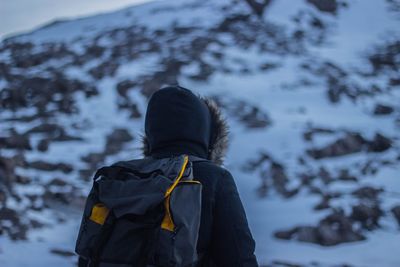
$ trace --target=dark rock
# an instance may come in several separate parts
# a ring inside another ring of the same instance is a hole
[[[274,234],[275,237],[279,239],[281,239],[290,240],[295,233],[297,232],[297,228],[294,228],[294,229],[286,231],[276,231]]]
[[[275,233],[275,237],[283,239],[295,239],[299,241],[313,243],[318,244],[324,246],[333,246],[342,243],[359,241],[366,239],[363,235],[357,231],[353,230],[352,221],[341,211],[334,211],[333,213],[321,220],[317,226],[297,226],[290,230],[286,231],[279,231]]]
[[[53,179],[49,182],[46,184],[49,186],[58,186],[60,187],[68,185],[68,183],[64,180],[60,178],[55,178]]]
[[[100,58],[103,54],[105,51],[105,47],[94,44],[92,45],[87,47],[86,49],[85,56],[88,56],[92,58]]]
[[[347,133],[345,136],[330,144],[325,147],[318,149],[310,149],[306,152],[315,159],[319,159],[329,157],[336,157],[350,154],[360,152],[363,148],[366,143],[366,141],[360,134],[356,133]]]
[[[261,64],[259,67],[260,70],[264,71],[268,71],[276,69],[280,67],[280,65],[276,63],[273,63],[268,62]]]
[[[67,257],[74,257],[77,255],[74,252],[62,249],[53,248],[49,251],[52,253],[60,256]]]
[[[257,1],[255,0],[246,0],[247,3],[251,8],[256,15],[261,17],[263,14],[266,8],[272,1],[272,0]]]
[[[29,136],[13,132],[11,136],[7,137],[0,137],[0,148],[11,149],[31,150],[32,150],[32,148],[30,142]]]
[[[2,157],[0,155],[0,188],[1,190],[1,185],[3,185],[9,190],[11,189],[13,185],[18,179],[18,175],[16,175],[15,170],[16,167],[18,163],[16,160],[18,160],[17,157],[9,158]]]
[[[250,160],[243,166],[243,170],[246,171],[250,172],[254,171],[258,168],[262,166],[262,164],[263,164],[271,159],[270,155],[264,152],[261,152],[256,159],[252,160]]]
[[[133,140],[133,136],[130,134],[128,130],[121,128],[119,129],[114,129],[113,132],[106,137],[106,142],[105,153],[110,155],[111,154],[115,154],[121,151],[122,148],[124,143],[129,142]]]
[[[119,95],[123,97],[127,97],[127,94],[129,90],[137,85],[137,83],[131,80],[124,80],[120,82],[119,82],[116,87],[117,90]]]
[[[56,124],[46,123],[42,123],[44,124],[41,124],[32,128],[26,132],[26,134],[37,133],[45,133],[51,135],[56,135],[65,130],[60,126]]]
[[[383,212],[377,204],[368,205],[364,204],[360,204],[352,207],[352,213],[350,217],[352,220],[357,221],[361,223],[362,227],[368,230],[372,230],[378,227],[379,225],[379,220],[380,218],[383,214]]]
[[[29,226],[27,224],[22,222],[20,218],[20,215],[14,210],[5,207],[1,207],[3,208],[0,208],[0,227],[1,231],[6,233],[12,240],[25,240],[27,236],[26,237]],[[5,222],[9,222],[7,224],[3,223]]]
[[[60,171],[64,173],[69,173],[73,171],[73,167],[69,164],[63,163],[51,163],[40,160],[36,161],[33,161],[29,163],[28,162],[28,167],[44,171]]]
[[[270,174],[272,178],[274,186],[278,192],[284,195],[286,195],[287,192],[286,185],[287,184],[289,180],[287,176],[284,168],[283,165],[280,164],[276,162],[272,162],[271,165],[270,170]]]
[[[81,159],[85,162],[92,166],[97,166],[98,163],[104,161],[105,157],[104,153],[90,153],[87,155],[82,157]]]
[[[49,190],[46,190],[43,196],[43,199],[47,208],[52,207],[50,206],[54,204],[52,203],[60,203],[65,205],[69,205],[71,201],[72,197],[69,191],[68,193],[62,192],[53,192]]]
[[[246,102],[242,100],[233,99],[229,99],[225,97],[219,96],[213,96],[212,99],[216,102],[218,106],[222,107],[227,113],[236,118],[248,128],[264,128],[272,124],[272,122],[270,118],[267,113],[262,110],[258,107]]]
[[[327,171],[324,167],[320,167],[318,174],[318,175],[322,180],[325,184],[328,184],[333,181],[333,179],[331,175],[328,170]]]
[[[44,152],[48,150],[50,143],[49,139],[43,139],[38,143],[37,148],[39,151]]]
[[[314,206],[314,210],[318,210],[329,209],[330,207],[330,201],[331,197],[328,195],[323,195],[322,199],[321,200],[318,204]]]
[[[27,135],[31,134],[40,133],[44,134],[48,137],[46,141],[44,141],[41,145],[39,144],[38,148],[39,150],[44,151],[46,151],[51,140],[52,141],[79,141],[83,140],[82,138],[74,136],[72,136],[66,133],[65,129],[59,125],[55,124],[45,123],[38,126],[32,128],[25,133]]]
[[[394,109],[393,107],[387,105],[381,104],[377,104],[375,107],[374,112],[372,112],[376,115],[387,115],[393,113]]]
[[[374,138],[373,140],[368,143],[368,151],[377,152],[382,152],[390,148],[392,144],[392,143],[391,139],[388,138],[379,133],[377,133]]]
[[[347,169],[341,169],[339,172],[339,174],[337,178],[338,179],[342,181],[347,181],[356,182],[358,180],[356,176],[350,174],[349,170]]]
[[[15,175],[15,181],[16,183],[24,185],[29,184],[31,183],[31,179],[28,177],[27,176]]]
[[[400,205],[396,205],[398,206],[394,206],[391,210],[391,211],[393,215],[397,221],[399,225],[400,228]]]
[[[375,160],[367,160],[362,166],[360,170],[363,175],[371,174],[372,175],[376,174],[378,170],[378,168]]]
[[[299,241],[313,243],[319,243],[318,231],[317,228],[310,226],[304,226],[300,227],[297,227],[296,235],[296,239]]]
[[[129,108],[128,110],[130,111],[130,118],[135,119],[141,118],[142,116],[142,114],[139,109],[137,105],[137,104],[132,103]]]
[[[114,76],[119,66],[115,61],[108,61],[100,63],[98,66],[96,66],[89,70],[89,74],[93,76],[95,79],[99,80],[105,77],[110,77]]]
[[[316,7],[320,11],[329,13],[336,14],[338,8],[338,4],[336,0],[308,0],[306,1]]]
[[[352,194],[358,198],[362,199],[375,200],[378,198],[379,194],[383,192],[383,189],[379,188],[375,188],[368,186],[364,186],[353,191]]]
[[[70,79],[54,68],[47,77],[41,77],[24,76],[16,78],[9,82],[9,87],[3,89],[0,93],[0,102],[3,108],[13,110],[17,110],[21,108],[32,107],[37,108],[38,117],[45,117],[49,115],[48,106],[50,103],[54,105],[50,116],[54,116],[57,111],[68,114],[77,112],[73,95],[74,92],[79,91],[83,91],[86,95],[88,97],[97,93],[97,89],[93,86],[84,82],[74,79]],[[57,97],[57,95],[61,95],[62,97]]]
[[[196,81],[207,81],[210,76],[214,73],[215,70],[216,69],[209,64],[208,64],[202,61],[200,65],[199,66],[199,71],[198,73],[194,75],[190,75],[189,78]]]

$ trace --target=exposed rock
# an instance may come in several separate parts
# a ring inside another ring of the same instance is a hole
[[[382,104],[377,104],[375,107],[374,112],[372,112],[376,115],[387,115],[393,113],[394,109],[392,106],[390,106]]]
[[[362,227],[368,230],[372,230],[378,227],[379,225],[379,220],[380,218],[383,214],[383,212],[379,206],[376,203],[371,205],[361,204],[352,207],[352,213],[350,217],[352,220],[357,221],[361,223]]]
[[[39,151],[44,152],[48,150],[50,143],[49,139],[43,139],[38,143],[37,148]]]
[[[22,134],[18,134],[17,132],[13,131],[12,130],[11,136],[7,137],[0,137],[0,148],[12,149],[31,150],[32,148],[30,142],[29,136]]]
[[[0,232],[4,232],[13,240],[22,240],[26,239],[26,235],[29,227],[29,225],[21,221],[20,216],[16,211],[5,207],[1,207],[3,208],[0,208]]]
[[[347,132],[345,136],[326,146],[322,148],[316,149],[310,149],[306,152],[311,156],[316,159],[331,157],[335,157],[361,152],[365,147],[368,151],[375,152],[383,152],[391,147],[392,141],[388,138],[379,133],[377,133],[372,141],[369,141],[363,138],[360,133]]]
[[[290,240],[295,233],[296,233],[298,229],[296,228],[292,228],[294,229],[283,231],[276,231],[274,234],[275,237],[281,239]]]
[[[352,222],[342,211],[335,211],[329,215],[319,222],[318,226],[299,226],[287,231],[279,231],[274,234],[275,238],[286,239],[295,239],[299,241],[313,243],[318,244],[324,246],[333,246],[342,243],[360,241],[366,238],[359,232],[353,229]]]
[[[273,159],[266,153],[263,152],[259,154],[259,157],[253,160],[249,160],[243,167],[244,171],[254,172],[254,171],[258,170],[262,179],[262,182],[260,186],[257,190],[261,197],[265,197],[267,194],[270,187],[273,187],[277,192],[283,196],[288,198],[292,197],[298,193],[300,188],[289,189],[288,186],[289,179],[286,173],[285,168],[283,165]]]
[[[93,76],[95,79],[99,80],[105,77],[110,76],[114,76],[119,66],[115,61],[106,61],[93,68],[89,70],[89,74]]]
[[[383,189],[381,188],[374,188],[369,186],[366,186],[362,187],[353,191],[352,194],[353,195],[357,197],[357,198],[371,200],[375,200],[378,198],[379,194],[383,192]]]
[[[333,181],[333,177],[331,175],[328,170],[323,167],[320,167],[319,170],[318,175],[325,184],[328,184]]]
[[[60,256],[67,257],[74,257],[77,255],[74,252],[62,249],[54,248],[53,248],[49,251],[52,253]]]
[[[322,148],[318,149],[313,149],[307,150],[307,153],[315,159],[319,159],[329,157],[336,157],[354,153],[361,152],[363,148],[366,143],[366,141],[360,134],[356,133],[347,133],[345,136],[326,146]]]
[[[129,96],[127,94],[129,90],[137,85],[138,84],[134,81],[130,80],[124,80],[120,82],[119,82],[116,87],[118,93],[121,97],[125,97]]]
[[[45,171],[60,171],[64,173],[69,173],[73,171],[73,167],[69,164],[63,163],[51,163],[40,160],[36,160],[38,161],[33,161],[28,163],[28,167],[31,168],[40,170]]]
[[[68,185],[68,183],[64,180],[60,178],[56,178],[52,179],[50,182],[49,181],[47,185],[50,186],[58,186],[60,187]]]
[[[307,2],[308,2],[314,6],[320,11],[329,13],[336,14],[338,7],[338,2],[335,0],[307,0]]]
[[[133,140],[133,136],[130,134],[128,130],[121,128],[119,129],[114,129],[113,132],[106,137],[106,142],[105,153],[108,154],[114,154],[120,152],[123,147],[123,143],[129,142]]]
[[[44,123],[32,128],[25,133],[26,135],[39,133],[44,134],[48,137],[46,141],[42,141],[46,143],[39,144],[38,149],[42,151],[46,151],[50,142],[53,141],[79,141],[84,140],[81,138],[76,136],[72,136],[66,133],[65,129],[59,125],[55,124],[48,123]],[[46,145],[47,142],[47,147]]]
[[[93,86],[79,80],[67,78],[56,70],[55,70],[47,77],[33,77],[27,76],[19,77],[15,77],[9,82],[9,86],[0,91],[0,103],[2,104],[2,108],[13,110],[30,107],[35,107],[39,117],[44,117],[48,115],[48,106],[51,102],[55,106],[56,110],[63,113],[72,113],[77,112],[73,95],[74,92],[81,91],[85,93],[87,97],[97,94],[97,89]],[[55,116],[54,111],[50,115]],[[60,94],[62,97],[58,97]]]
[[[235,117],[247,127],[250,128],[264,128],[270,125],[272,122],[267,113],[262,110],[258,107],[246,102],[242,100],[232,99],[227,99],[226,97],[216,96],[212,96],[213,100],[229,114],[234,117]]]
[[[3,184],[8,188],[10,188],[13,182],[15,181],[16,177],[14,169],[15,169],[15,166],[12,160],[8,159],[9,158],[0,157],[0,171],[1,183],[0,185]],[[5,196],[4,199],[5,201]]]
[[[330,202],[331,196],[329,195],[323,195],[321,200],[318,204],[314,206],[314,210],[318,210],[329,209],[330,207]]]
[[[266,8],[272,1],[273,0],[265,0],[261,1],[251,0],[246,0],[246,1],[256,15],[261,17],[263,14]]]
[[[377,133],[374,138],[373,140],[368,143],[368,151],[377,152],[382,152],[390,148],[392,144],[392,143],[391,139],[388,138],[379,133]]]
[[[340,181],[345,181],[356,182],[358,180],[356,176],[350,174],[349,170],[347,169],[341,169],[339,172],[337,179],[342,180]]]
[[[400,205],[396,205],[398,206],[394,206],[391,210],[391,211],[393,215],[397,221],[399,225],[400,228]]]
[[[395,74],[398,74],[398,69],[399,63],[398,55],[400,51],[400,40],[394,38],[393,41],[386,42],[379,46],[375,47],[374,51],[367,57],[373,69],[372,75],[378,75],[384,73],[392,73],[395,75],[387,75],[386,78],[395,77],[399,77]]]
[[[43,123],[28,130],[25,134],[38,133],[45,133],[51,135],[57,135],[65,130],[60,126],[56,124],[48,123]]]

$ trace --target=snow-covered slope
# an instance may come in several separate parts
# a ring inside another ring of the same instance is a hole
[[[27,34],[3,40],[0,47],[0,266],[74,266],[77,258],[72,254],[84,198],[89,189],[91,176],[96,168],[115,161],[140,157],[140,137],[147,98],[163,85],[178,83],[205,96],[213,97],[223,108],[231,127],[231,144],[225,166],[234,174],[257,245],[256,251],[260,264],[271,266],[400,266],[398,251],[400,219],[400,105],[400,30],[400,2],[395,0],[325,0],[276,0],[259,7],[256,1],[222,0],[204,1],[180,0],[176,1],[157,1],[111,13],[70,21],[57,22]]]

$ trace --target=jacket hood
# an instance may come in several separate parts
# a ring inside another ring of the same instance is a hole
[[[142,151],[144,156],[151,156],[159,154],[164,155],[181,152],[196,155],[207,159],[221,166],[228,147],[228,126],[226,121],[223,117],[220,109],[212,99],[199,97],[195,95],[188,89],[178,86],[174,86],[161,89],[156,92],[151,96],[147,109],[145,120],[145,134],[142,138]]]

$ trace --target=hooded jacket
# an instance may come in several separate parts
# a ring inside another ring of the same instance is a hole
[[[254,267],[258,266],[254,253],[255,243],[250,231],[244,209],[233,178],[229,171],[221,167],[228,143],[228,128],[226,122],[222,117],[220,111],[213,101],[197,97],[190,90],[177,86],[164,88],[154,93],[149,101],[145,121],[145,135],[143,139],[143,154],[147,157],[162,158],[185,154],[207,159],[207,161],[194,162],[193,169],[195,179],[203,184],[201,220],[197,248],[199,255],[204,255],[202,266],[235,267]]]

